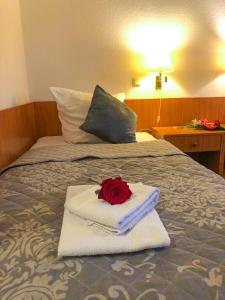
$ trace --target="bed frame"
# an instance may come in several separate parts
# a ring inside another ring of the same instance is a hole
[[[35,142],[37,138],[35,116],[34,103],[29,103],[16,107],[0,111],[0,169],[10,163],[17,158],[22,154]]]
[[[38,138],[44,136],[61,135],[61,124],[58,117],[56,103],[53,101],[40,101],[26,104],[16,107],[0,111],[0,169],[19,157],[23,153],[33,145]],[[225,124],[225,97],[210,98],[178,98],[162,99],[161,110],[160,126],[165,126],[182,125],[189,122],[192,118],[207,118],[210,120],[218,119]],[[157,125],[157,120],[160,103],[159,99],[131,99],[124,102],[138,114],[137,130],[148,129]]]

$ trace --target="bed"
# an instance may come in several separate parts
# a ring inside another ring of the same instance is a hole
[[[3,170],[0,179],[1,210],[0,215],[0,299],[60,299],[105,300],[109,299],[130,300],[174,299],[191,300],[225,299],[225,180],[221,177],[197,163],[166,141],[154,140],[119,145],[105,144],[82,145],[64,143],[59,136],[50,140],[45,138],[14,162]],[[161,194],[157,210],[171,238],[171,247],[144,250],[132,253],[64,258],[57,257],[57,250],[63,215],[66,190],[69,185],[92,184],[109,177],[114,177],[119,175],[129,182],[141,182],[160,187]]]

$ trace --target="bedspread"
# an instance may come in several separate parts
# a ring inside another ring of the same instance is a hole
[[[126,300],[177,299],[220,300],[225,299],[225,182],[223,178],[202,166],[165,141],[154,141],[141,144],[117,145],[74,145],[47,147],[29,151],[3,172],[0,179],[0,300],[38,299],[109,300],[113,299]],[[122,176],[127,182],[139,182],[160,187],[161,193],[157,210],[171,237],[172,244],[169,248],[151,249],[134,253],[115,255],[106,255],[75,258],[57,258],[57,249],[63,216],[66,188],[71,185],[100,183],[104,178]]]

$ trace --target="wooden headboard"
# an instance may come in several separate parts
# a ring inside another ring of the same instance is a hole
[[[62,134],[61,127],[61,123],[58,117],[57,107],[55,101],[46,101],[44,102],[34,102],[35,112],[36,121],[37,135],[38,137],[60,135]]]
[[[33,103],[29,103],[24,105],[0,111],[0,169],[2,168],[16,159],[28,149],[35,141],[37,137],[36,130],[35,112]]]
[[[35,102],[36,124],[37,124],[38,136],[39,137],[50,135],[61,135],[61,124],[58,115],[57,111],[56,102],[52,101],[47,101],[43,102],[41,101],[39,102]],[[146,128],[150,128],[157,125],[157,120],[159,105],[159,100],[155,99],[150,101],[147,99],[137,100],[125,100],[125,103],[137,113],[138,119],[137,128],[140,129]]]
[[[213,98],[168,98],[162,99],[161,110],[161,116],[159,126],[173,126],[186,124],[194,118],[200,119],[204,117],[210,120],[218,119],[223,123],[225,123],[225,97],[217,97]],[[38,136],[57,135],[61,134],[61,124],[58,118],[56,103],[53,101],[47,101],[45,102],[35,102],[36,121],[38,133]],[[138,117],[137,130],[148,129],[157,126],[157,120],[159,111],[160,101],[159,99],[134,99],[128,100],[128,99],[124,101],[128,106],[136,112]]]
[[[53,101],[41,101],[27,104],[13,108],[0,111],[0,169],[20,156],[24,152],[40,137],[44,136],[61,135],[61,124],[58,117],[56,103]],[[211,97],[209,98],[174,98],[162,99],[161,110],[160,126],[167,126],[184,125],[194,118],[207,118],[210,120],[218,119],[225,124],[225,97]],[[157,120],[160,103],[159,99],[131,99],[124,102],[137,113],[138,118],[137,129],[149,129],[153,126],[157,126]]]

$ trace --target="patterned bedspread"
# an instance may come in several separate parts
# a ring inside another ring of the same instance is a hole
[[[39,148],[29,151],[3,172],[0,178],[0,300],[38,299],[107,300],[117,299],[122,300],[187,300],[207,300],[212,299],[221,300],[225,298],[225,180],[221,177],[200,165],[165,141],[150,142],[122,145],[71,145]],[[57,249],[61,227],[67,186],[100,182],[107,177],[121,176],[128,182],[141,182],[160,187],[161,195],[157,210],[172,239],[171,247],[126,254],[85,257],[57,258]]]

